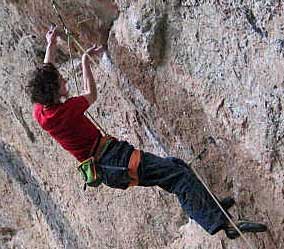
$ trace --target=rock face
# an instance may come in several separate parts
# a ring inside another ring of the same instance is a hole
[[[108,53],[93,68],[99,89],[99,98],[90,111],[99,123],[110,133],[121,139],[129,140],[137,147],[163,156],[170,155],[189,160],[205,147],[207,137],[213,137],[216,143],[210,145],[202,160],[192,164],[215,194],[220,197],[232,194],[238,204],[231,210],[234,217],[244,217],[266,223],[269,229],[267,233],[256,235],[245,235],[256,249],[279,249],[284,247],[284,186],[283,147],[284,127],[283,123],[284,51],[284,6],[282,1],[268,0],[229,1],[147,0],[136,1],[118,0],[114,1],[106,0],[84,1],[54,1],[66,24],[85,49],[94,42],[108,46]],[[51,1],[36,0],[1,0],[0,5],[0,134],[0,248],[7,248],[160,248],[221,248],[240,249],[249,248],[243,240],[228,241],[223,233],[210,237],[192,221],[188,223],[175,197],[156,188],[133,188],[123,191],[102,187],[83,191],[80,177],[76,171],[76,161],[42,131],[32,118],[31,111],[32,107],[25,93],[26,73],[43,60],[45,49],[44,35],[50,23],[57,23],[61,31],[61,40],[58,55],[58,66],[65,76],[71,67],[66,36]],[[73,42],[71,46],[76,70],[80,75],[79,50]],[[69,77],[70,84],[75,82]]]

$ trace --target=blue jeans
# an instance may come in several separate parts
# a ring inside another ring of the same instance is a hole
[[[139,186],[158,186],[170,193],[174,193],[177,196],[182,208],[189,218],[193,219],[210,234],[214,234],[224,227],[227,219],[213,199],[188,165],[180,159],[172,157],[170,158],[162,158],[151,153],[143,152],[140,164],[138,170],[139,182]],[[127,169],[129,159],[134,147],[126,142],[122,141],[123,142],[114,142],[103,156],[97,165],[97,166],[102,173],[103,183],[111,187],[117,188],[126,189],[130,180]]]

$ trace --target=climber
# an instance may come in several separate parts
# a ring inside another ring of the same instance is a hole
[[[190,166],[180,159],[176,158],[162,158],[153,154],[136,149],[126,141],[121,141],[109,136],[103,136],[99,130],[84,114],[89,107],[96,101],[97,97],[96,83],[92,73],[90,56],[101,56],[104,48],[93,45],[82,56],[83,83],[85,92],[78,96],[68,97],[67,81],[63,78],[54,65],[58,34],[55,27],[46,33],[47,46],[44,63],[34,71],[29,81],[27,88],[34,106],[33,114],[35,119],[43,129],[65,149],[73,155],[80,163],[79,169],[82,174],[88,186],[97,186],[102,183],[113,188],[125,189],[131,186],[158,186],[168,192],[176,194],[183,209],[189,217],[194,220],[210,234],[214,234],[223,229],[228,238],[233,239],[239,237],[239,233],[229,222],[214,200],[196,176]],[[243,232],[266,232],[266,226],[260,223],[245,221],[236,221],[239,229]],[[227,211],[235,203],[231,197],[219,202]]]

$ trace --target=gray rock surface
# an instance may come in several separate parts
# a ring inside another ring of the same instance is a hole
[[[284,247],[284,188],[283,147],[284,127],[283,123],[284,51],[284,6],[282,1],[271,0],[225,1],[156,1],[148,0],[84,1],[58,1],[60,11],[67,25],[85,48],[94,42],[108,46],[108,53],[93,68],[98,85],[99,99],[90,111],[99,123],[111,134],[131,142],[137,147],[163,156],[172,155],[188,160],[202,150],[208,137],[213,137],[217,145],[210,145],[207,155],[193,165],[213,192],[220,197],[231,195],[236,199],[237,204],[232,210],[233,215],[263,222],[268,225],[269,231],[263,234],[245,236],[256,249],[280,249]],[[50,21],[61,25],[51,5],[51,1],[23,1],[1,0],[0,5],[0,188],[0,248],[125,248],[244,249],[248,247],[243,240],[229,241],[222,232],[210,238],[194,221],[188,222],[181,210],[175,197],[157,188],[132,188],[125,191],[111,189],[105,186],[83,192],[81,178],[76,171],[76,161],[49,137],[32,119],[30,102],[24,91],[27,72],[43,60],[45,45],[44,36]],[[58,67],[69,80],[70,85],[74,85],[74,81],[67,72],[71,66],[66,37],[61,29],[61,40],[58,55]],[[80,74],[80,52],[73,43],[72,48],[76,71]]]

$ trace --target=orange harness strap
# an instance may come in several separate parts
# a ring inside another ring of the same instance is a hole
[[[108,145],[109,145],[111,141],[115,141],[117,139],[111,136],[101,136],[94,149],[94,151],[92,151],[92,154],[94,157],[95,162],[98,162],[106,150]]]
[[[139,182],[138,173],[138,169],[141,159],[141,151],[136,149],[132,152],[129,162],[128,167],[128,172],[131,179],[128,186],[137,186]]]

